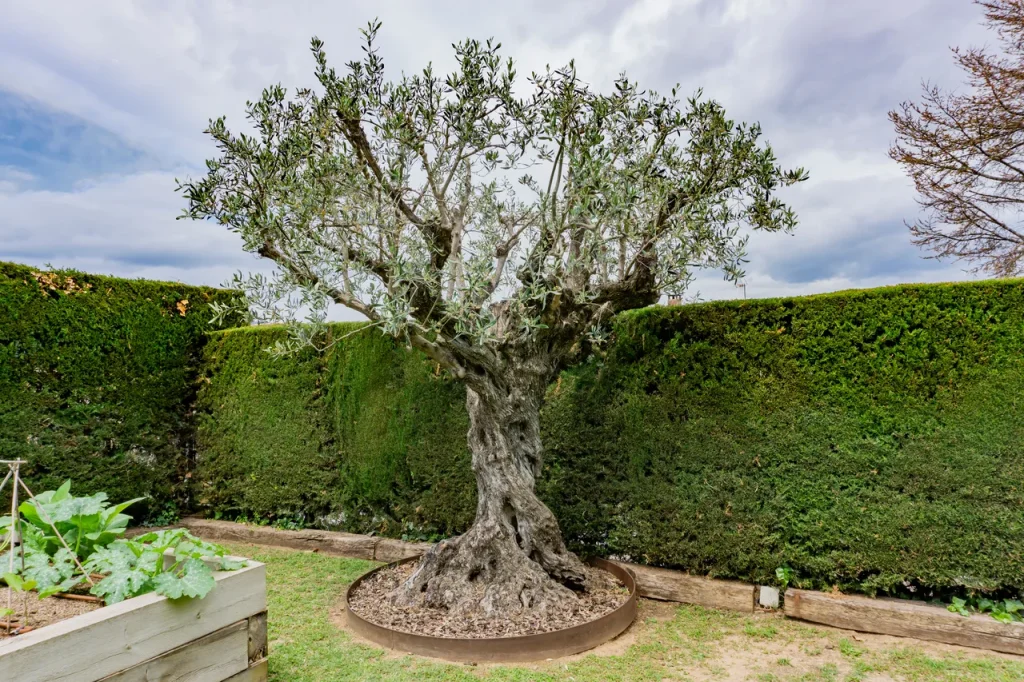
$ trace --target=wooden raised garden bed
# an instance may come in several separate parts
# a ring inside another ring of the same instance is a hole
[[[267,654],[265,565],[248,559],[245,569],[215,572],[216,587],[201,599],[172,600],[153,592],[73,617],[18,636],[0,640],[0,681],[60,680],[64,682],[140,682],[148,680],[202,682],[257,682],[266,680],[266,658]]]

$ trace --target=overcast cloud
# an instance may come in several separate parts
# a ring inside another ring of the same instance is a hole
[[[860,0],[851,3],[814,0],[639,0],[635,2],[529,1],[517,3],[433,2],[31,2],[0,0],[0,239],[0,259],[103,273],[218,285],[239,269],[266,268],[241,250],[238,240],[214,225],[175,220],[184,203],[174,190],[174,178],[199,173],[212,148],[201,132],[209,118],[226,113],[230,125],[239,126],[244,103],[273,82],[292,88],[314,82],[308,44],[314,34],[325,40],[329,56],[337,67],[360,54],[358,29],[377,15],[382,20],[381,53],[392,72],[418,70],[429,60],[445,70],[452,64],[450,43],[468,37],[499,39],[522,73],[575,59],[582,76],[604,89],[621,70],[647,87],[665,91],[680,82],[684,94],[701,87],[736,119],[760,122],[784,165],[807,167],[812,179],[787,194],[801,218],[796,235],[756,235],[751,244],[746,291],[753,297],[809,293],[896,283],[966,279],[965,265],[927,260],[911,243],[903,221],[917,216],[912,186],[886,154],[893,134],[885,114],[902,100],[917,98],[923,78],[949,88],[961,84],[947,48],[992,41],[978,24],[981,12],[968,0]],[[704,299],[737,297],[737,290],[709,272],[695,286]]]

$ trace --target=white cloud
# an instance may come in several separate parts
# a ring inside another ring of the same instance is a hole
[[[11,166],[4,166],[0,165],[0,195],[13,193],[28,185],[37,179],[33,174]]]
[[[160,272],[161,278],[197,282],[207,281],[213,269],[219,269],[222,281],[225,266],[250,267],[253,259],[242,252],[240,240],[221,227],[209,223],[175,219],[181,208],[180,198],[174,193],[174,175],[154,172],[129,176],[105,178],[79,186],[72,191],[28,190],[0,195],[0,214],[16,217],[17,229],[5,230],[0,256],[24,261],[44,259],[59,267],[91,268],[100,273],[138,277]]]

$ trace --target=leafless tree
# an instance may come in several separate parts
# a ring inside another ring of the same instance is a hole
[[[888,115],[898,135],[889,155],[913,178],[925,216],[909,226],[915,243],[934,252],[934,257],[960,259],[976,263],[976,270],[985,270],[997,276],[1013,276],[1024,271],[1024,100],[1024,0],[982,0],[977,2],[984,10],[987,25],[997,34],[1002,48],[997,51],[983,48],[953,49],[954,59],[967,75],[968,92],[961,94],[925,84],[921,103],[906,102]]]

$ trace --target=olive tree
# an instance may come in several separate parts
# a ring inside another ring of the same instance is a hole
[[[592,91],[572,65],[518,81],[514,63],[501,57],[498,43],[469,40],[454,46],[457,68],[445,78],[428,66],[420,73],[388,81],[374,41],[380,25],[372,22],[364,32],[364,55],[340,73],[330,66],[321,40],[311,40],[318,87],[297,90],[290,99],[281,85],[268,88],[246,108],[255,134],[232,134],[221,117],[207,128],[219,151],[203,178],[181,183],[190,218],[215,220],[243,237],[245,249],[276,263],[276,275],[238,277],[258,315],[275,317],[300,309],[317,323],[332,301],[359,312],[376,328],[419,349],[465,385],[470,425],[468,440],[479,495],[475,521],[463,535],[436,544],[394,597],[402,601],[490,614],[562,604],[588,585],[587,570],[565,544],[555,517],[534,492],[542,461],[539,415],[547,386],[563,367],[601,342],[610,317],[683,292],[698,267],[723,268],[728,277],[739,278],[748,229],[784,231],[795,227],[795,213],[775,195],[776,189],[805,179],[805,171],[781,169],[757,125],[736,124],[714,100],[657,95],[621,76],[608,95]],[[295,343],[317,342],[316,326],[308,322],[294,332]]]

